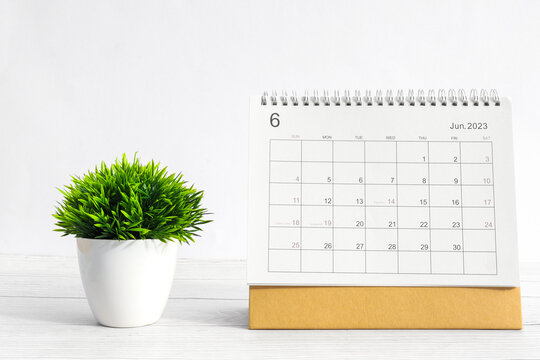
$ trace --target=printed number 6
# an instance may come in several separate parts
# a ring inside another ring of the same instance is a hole
[[[270,123],[272,127],[278,127],[280,124],[279,114],[277,113],[272,113],[270,117]]]

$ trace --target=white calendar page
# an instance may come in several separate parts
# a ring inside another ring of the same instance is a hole
[[[517,250],[511,111],[509,99],[502,99],[500,106],[439,106],[376,106],[320,106],[262,105],[259,97],[251,99],[249,147],[248,283],[255,285],[446,286],[519,286]]]

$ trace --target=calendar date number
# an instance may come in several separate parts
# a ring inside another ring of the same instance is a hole
[[[279,114],[277,113],[272,113],[270,116],[270,125],[273,127],[278,127],[280,124]]]

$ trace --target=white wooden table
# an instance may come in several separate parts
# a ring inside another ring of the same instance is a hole
[[[379,358],[384,357],[417,359],[421,357],[454,358],[499,358],[540,359],[540,263],[522,264],[521,269],[524,329],[518,331],[412,330],[348,330],[320,331],[248,330],[248,289],[245,282],[245,263],[241,261],[209,261],[179,260],[170,299],[162,319],[156,324],[142,328],[118,329],[99,326],[94,319],[87,304],[79,276],[76,258],[0,255],[0,358],[138,358],[142,359],[165,358],[205,359],[210,358],[228,359],[301,358],[307,359],[362,358]]]

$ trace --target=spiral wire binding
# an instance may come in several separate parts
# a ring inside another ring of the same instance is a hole
[[[446,93],[444,89],[439,89],[438,94],[438,99],[439,103],[443,106],[446,106],[447,104],[447,100]],[[436,106],[436,103],[435,104]]]
[[[364,100],[367,106],[372,106],[373,102],[372,96],[371,95],[371,91],[367,89],[366,94],[364,97]]]
[[[356,90],[351,94],[351,90],[344,90],[342,97],[338,90],[333,91],[332,96],[328,90],[323,90],[321,97],[316,89],[312,92],[306,91],[303,96],[298,97],[296,92],[293,90],[289,96],[284,90],[279,97],[276,91],[269,93],[265,91],[261,97],[261,105],[304,106],[400,106],[408,105],[409,106],[486,106],[500,106],[500,99],[496,90],[492,88],[489,92],[482,88],[479,92],[476,88],[469,91],[469,97],[463,88],[457,91],[453,89],[445,90],[440,88],[436,93],[434,89],[430,89],[426,92],[422,89],[415,91],[411,89],[407,91],[407,96],[402,89],[396,91],[396,95],[394,97],[392,90],[387,90],[383,97],[383,90],[376,90],[373,97],[370,89],[363,92]]]
[[[385,99],[388,105],[393,106],[394,104],[394,100],[392,92],[392,90],[387,90],[386,94]]]

